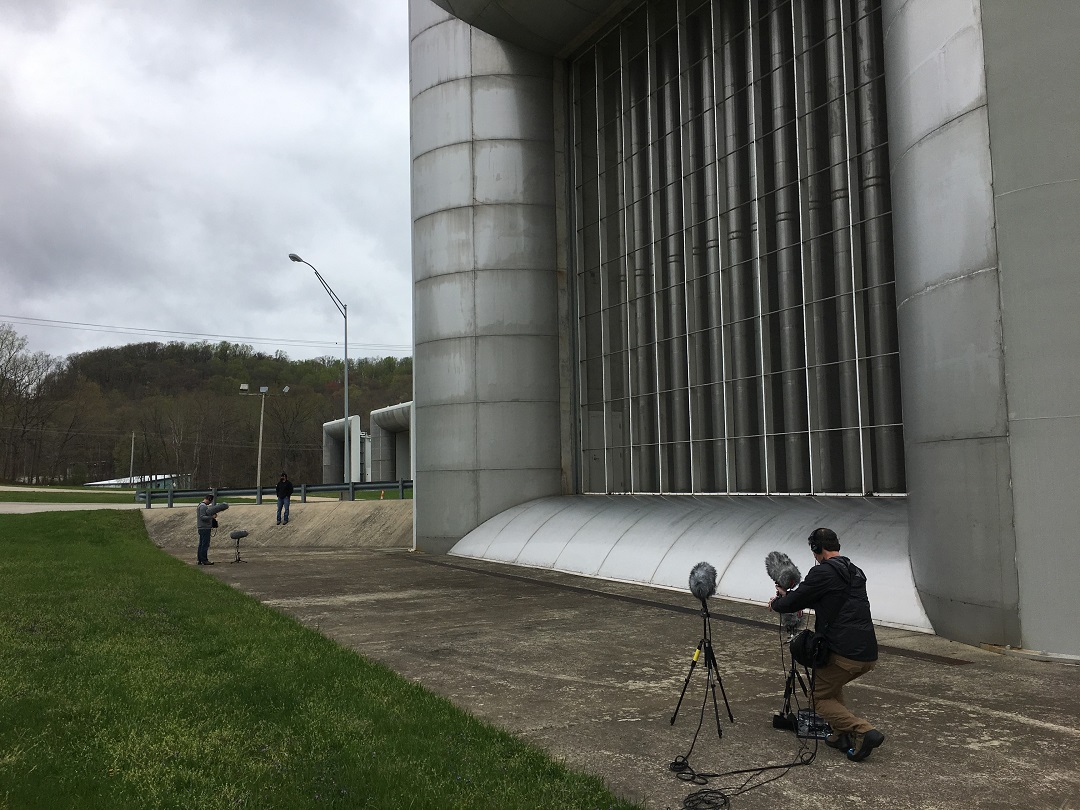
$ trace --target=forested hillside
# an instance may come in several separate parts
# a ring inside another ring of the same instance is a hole
[[[240,383],[248,383],[253,393],[266,386],[262,482],[273,483],[282,469],[297,483],[321,482],[323,423],[343,416],[343,363],[341,358],[292,361],[283,353],[265,354],[239,344],[141,343],[74,354],[64,360],[26,351],[26,341],[9,324],[0,324],[0,481],[80,483],[128,476],[133,461],[134,475],[189,473],[195,487],[251,486],[255,481],[261,397],[239,395]],[[367,432],[370,410],[412,399],[412,358],[349,358],[349,406]]]

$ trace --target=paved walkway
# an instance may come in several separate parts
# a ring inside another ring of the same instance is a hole
[[[410,552],[404,549],[274,547],[272,540],[243,552],[239,565],[228,547],[211,549],[215,566],[201,570],[293,616],[305,624],[441,694],[468,711],[538,745],[572,766],[599,775],[619,794],[643,803],[649,810],[676,809],[699,787],[681,782],[667,769],[671,760],[688,752],[701,716],[705,719],[689,763],[699,771],[726,771],[792,762],[799,750],[794,734],[772,728],[772,716],[781,706],[785,678],[775,617],[760,606],[712,600],[712,639],[735,723],[729,723],[721,700],[722,738],[718,738],[711,703],[703,708],[706,675],[697,667],[674,726],[670,721],[704,624],[692,595],[586,579],[555,573]],[[878,635],[885,648],[878,669],[847,689],[848,701],[885,731],[887,742],[864,763],[854,764],[823,745],[810,766],[768,772],[777,780],[731,800],[732,808],[1009,808],[1080,809],[1080,667],[1009,657],[915,633],[884,629]],[[732,788],[746,777],[727,777],[706,786]],[[169,552],[191,563],[191,549],[169,546]],[[762,571],[762,600],[773,589]]]

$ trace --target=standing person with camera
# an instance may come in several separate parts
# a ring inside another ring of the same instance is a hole
[[[228,503],[214,504],[215,498],[214,493],[208,493],[198,505],[197,510],[197,527],[199,538],[197,561],[197,565],[213,565],[208,559],[208,551],[210,543],[212,528],[216,527],[217,523],[214,515],[229,508]]]
[[[818,528],[807,538],[816,563],[798,587],[790,592],[777,584],[777,594],[768,604],[777,613],[792,613],[809,608],[816,610],[815,630],[826,638],[829,650],[827,663],[816,668],[812,681],[815,711],[829,723],[833,733],[826,740],[826,745],[845,751],[849,760],[858,762],[867,758],[885,739],[884,735],[866,720],[853,714],[844,704],[842,686],[874,669],[877,662],[878,648],[867,595],[865,574],[846,557],[840,555],[840,544],[835,532],[827,528]]]
[[[293,494],[294,488],[286,473],[282,472],[280,479],[276,486],[277,506],[277,525],[288,524],[289,520],[290,497]]]

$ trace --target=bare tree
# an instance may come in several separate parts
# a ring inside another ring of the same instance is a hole
[[[36,480],[41,477],[40,463],[50,419],[58,404],[53,390],[63,363],[42,352],[26,353],[26,339],[16,334],[9,324],[0,324],[0,448],[0,476],[13,480]]]

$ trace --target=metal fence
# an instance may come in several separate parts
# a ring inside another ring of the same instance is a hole
[[[264,495],[268,497],[272,502],[276,502],[276,493],[274,485],[260,488],[246,488],[196,489],[184,490],[174,489],[140,490],[135,493],[135,500],[145,503],[145,508],[150,509],[154,500],[166,501],[166,507],[173,507],[175,501],[193,498],[202,499],[208,492],[213,492],[217,498],[238,497],[254,497],[256,504],[262,504]],[[413,481],[409,479],[402,479],[398,481],[330,484],[300,484],[297,488],[301,503],[306,503],[308,495],[315,494],[338,493],[341,500],[355,501],[355,493],[359,491],[374,491],[397,490],[399,499],[405,499],[405,492],[413,490]]]

